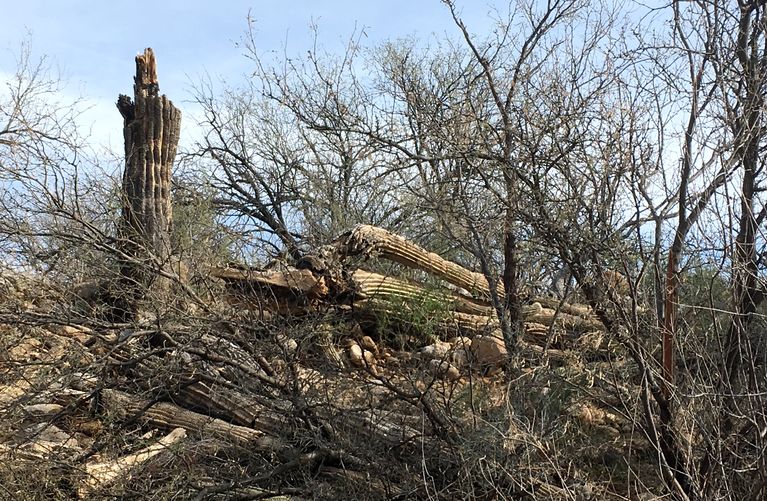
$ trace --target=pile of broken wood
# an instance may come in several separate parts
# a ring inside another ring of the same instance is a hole
[[[419,464],[425,447],[438,457],[455,440],[456,424],[436,392],[476,376],[502,364],[506,354],[488,298],[489,290],[485,278],[378,227],[361,226],[293,265],[270,269],[212,268],[210,274],[225,283],[229,303],[248,306],[239,317],[127,324],[75,323],[35,305],[0,318],[5,348],[0,385],[0,457],[21,469],[54,458],[63,468],[69,495],[87,498],[125,486],[138,469],[158,461],[182,463],[202,454],[216,455],[221,450],[238,450],[268,458],[266,470],[249,474],[250,481],[234,485],[211,478],[193,486],[201,500],[227,486],[227,494],[262,496],[293,492],[283,486],[268,490],[278,478],[309,467],[313,475],[343,483],[376,478],[368,487],[379,494],[408,496],[423,487],[419,474],[395,487],[388,482],[377,455],[394,452]],[[561,356],[587,338],[594,347],[601,342],[601,325],[587,306],[565,304],[552,299],[536,299],[525,308],[523,345],[534,353]],[[361,319],[393,317],[395,322],[413,322],[413,312],[429,305],[437,337],[423,339],[419,350],[408,354],[361,329]],[[364,270],[360,266],[376,257],[445,281],[443,289]],[[101,438],[112,423],[147,431],[124,449],[107,449]],[[343,447],[349,437],[364,437],[366,448]],[[397,369],[422,366],[422,376],[410,378]],[[311,365],[308,360],[313,350],[323,355],[325,364]],[[195,439],[194,449],[182,444]]]
[[[361,318],[371,317],[404,323],[415,316],[421,322],[424,313],[430,313],[440,337],[446,339],[461,337],[466,341],[479,337],[493,337],[503,344],[496,313],[490,301],[490,290],[487,279],[481,274],[467,269],[382,228],[361,224],[332,243],[301,259],[293,266],[282,266],[266,270],[224,267],[211,268],[211,275],[226,281],[229,301],[255,312],[264,319],[276,314],[305,314],[331,307],[351,312]],[[551,297],[530,298],[523,310],[524,332],[520,343],[524,349],[560,358],[566,350],[576,347],[580,350],[599,349],[602,343],[604,326],[588,306],[570,303]],[[386,274],[367,271],[360,266],[372,260],[397,265],[407,270],[418,270],[432,279],[429,286]],[[499,283],[496,289],[503,295],[503,285]]]

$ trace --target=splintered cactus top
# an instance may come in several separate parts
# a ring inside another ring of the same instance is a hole
[[[137,90],[144,89],[148,90],[150,94],[156,95],[159,91],[159,85],[157,75],[157,69],[155,56],[152,48],[146,48],[143,54],[137,55],[135,59],[136,63],[136,75],[134,80]]]

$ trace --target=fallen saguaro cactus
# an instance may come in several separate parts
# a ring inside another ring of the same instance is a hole
[[[182,428],[175,428],[167,435],[159,439],[158,442],[139,451],[110,461],[87,463],[85,467],[86,476],[84,481],[78,490],[78,496],[82,499],[88,499],[92,492],[107,485],[111,484],[121,478],[128,476],[132,470],[162,453],[167,451],[172,445],[186,438],[186,430]]]
[[[284,267],[280,270],[261,270],[237,268],[211,268],[211,275],[222,279],[227,285],[227,294],[239,304],[271,314],[306,313],[321,307],[337,306],[403,320],[425,308],[434,310],[432,319],[449,334],[483,335],[497,330],[499,325],[495,311],[488,299],[489,287],[483,275],[465,268],[384,229],[366,225],[360,225],[329,244],[299,260],[294,267]],[[532,298],[522,311],[525,322],[525,340],[540,345],[577,338],[581,333],[602,330],[603,326],[588,306],[564,303],[551,298]],[[378,258],[429,274],[445,286],[428,286],[412,281],[359,268],[359,256],[369,259]],[[500,284],[498,291],[503,294]]]
[[[360,225],[337,240],[340,253],[346,257],[360,255],[370,256],[375,255],[409,267],[425,271],[454,285],[465,289],[473,294],[485,297],[490,293],[486,278],[481,273],[473,272],[432,252],[426,250],[401,236],[390,232],[384,229],[368,225]],[[499,283],[497,287],[499,294],[503,295],[503,286]]]

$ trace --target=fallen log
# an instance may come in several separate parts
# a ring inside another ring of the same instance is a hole
[[[344,257],[360,255],[369,256],[376,255],[409,267],[419,269],[441,278],[454,285],[465,289],[482,297],[489,297],[490,292],[486,277],[480,273],[470,271],[459,265],[443,258],[436,253],[430,252],[400,236],[378,227],[367,225],[360,225],[337,240],[339,251]],[[504,295],[503,287],[500,283],[496,286],[498,293]]]
[[[427,301],[441,305],[445,309],[475,315],[493,315],[493,310],[490,304],[445,291],[429,290],[417,284],[412,284],[400,279],[358,269],[352,274],[352,281],[360,299],[373,298],[379,299],[389,297],[401,299]]]
[[[207,414],[224,418],[237,425],[256,429],[276,436],[284,423],[278,414],[266,408],[257,402],[224,387],[212,387],[207,383],[198,382],[192,384],[184,385],[178,396],[186,406],[204,410]]]
[[[170,446],[186,438],[186,430],[182,428],[175,428],[167,435],[161,438],[158,442],[139,451],[110,461],[89,463],[85,465],[86,476],[78,490],[78,496],[82,499],[88,498],[92,492],[116,481],[120,478],[128,476],[133,469],[160,454],[168,450]]]
[[[321,277],[317,277],[309,270],[290,269],[282,271],[278,270],[269,270],[263,271],[224,267],[210,267],[209,274],[214,277],[219,278],[232,285],[239,286],[245,291],[249,289],[256,291],[268,291],[286,295],[299,293],[310,298],[324,297],[327,293],[327,287]]]
[[[553,324],[558,327],[568,331],[573,331],[582,332],[594,330],[602,330],[604,327],[601,321],[595,317],[585,317],[573,315],[561,311],[557,314],[554,309],[544,308],[534,315],[525,317],[525,321],[549,325]]]
[[[593,310],[590,306],[581,304],[567,303],[555,298],[547,297],[541,297],[534,300],[538,302],[545,308],[555,310],[572,315],[584,317],[595,317]]]
[[[226,301],[235,306],[245,307],[249,310],[261,312],[265,320],[271,314],[302,314],[311,310],[316,300],[322,298],[327,298],[329,292],[324,277],[315,276],[310,270],[305,269],[269,270],[265,271],[224,267],[210,267],[209,276],[223,280],[227,289]]]
[[[187,410],[171,403],[165,402],[152,403],[118,390],[106,389],[101,392],[100,403],[107,412],[121,420],[136,418],[140,422],[163,429],[183,428],[188,431],[238,443],[259,449],[274,450],[274,439],[265,436],[263,432],[252,428],[230,424],[222,420]]]
[[[451,333],[486,334],[498,328],[497,313],[488,300],[489,290],[485,277],[424,249],[400,236],[375,226],[361,225],[338,239],[334,245],[321,248],[316,255],[309,255],[298,263],[302,269],[289,268],[282,270],[257,271],[231,268],[223,269],[212,269],[212,274],[224,280],[232,288],[257,299],[249,301],[258,308],[280,313],[311,310],[321,304],[333,305],[341,297],[356,310],[365,310],[377,315],[384,314],[405,323],[410,319],[432,321]],[[567,337],[572,338],[582,332],[604,329],[602,323],[587,306],[566,304],[551,298],[536,298],[523,308],[522,315],[526,322],[551,326],[569,333]],[[471,291],[469,296],[457,290],[427,288],[417,283],[360,269],[342,270],[349,257],[362,255],[381,257],[412,268],[424,271],[457,287]],[[284,302],[277,304],[269,298],[281,298]],[[540,336],[532,336],[531,341]]]

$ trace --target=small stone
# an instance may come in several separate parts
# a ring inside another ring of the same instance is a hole
[[[460,379],[460,373],[458,369],[448,362],[434,359],[429,362],[429,368],[432,374],[438,377],[451,381],[455,381]]]
[[[428,360],[434,359],[439,360],[445,359],[448,353],[451,349],[451,345],[445,342],[437,340],[434,344],[426,346],[420,349],[418,353],[423,359]]]
[[[48,403],[50,404],[36,404],[24,406],[24,411],[32,417],[35,418],[48,418],[53,416],[57,414],[63,410],[63,405]]]
[[[54,324],[49,327],[49,331],[60,336],[66,337],[74,339],[83,344],[88,343],[92,336],[92,331],[86,327],[82,327],[70,325],[58,325]]]
[[[347,350],[347,354],[352,365],[359,368],[370,368],[375,374],[375,364],[376,360],[374,355],[371,351],[365,350],[357,343],[353,343],[348,346]]]
[[[298,347],[298,343],[293,339],[282,333],[277,335],[277,341],[281,348],[283,348],[286,352],[290,353],[294,353]]]
[[[373,339],[369,336],[365,335],[360,339],[360,345],[366,350],[374,354],[378,354],[379,352],[378,348],[376,344]]]
[[[348,346],[347,350],[347,354],[352,365],[356,367],[363,367],[365,364],[365,360],[363,357],[363,352],[362,347],[355,343]]]
[[[470,338],[462,336],[456,336],[447,341],[454,348],[462,348],[466,349],[470,348],[472,340]]]
[[[469,366],[469,360],[468,349],[460,348],[455,348],[450,354],[450,360],[453,365],[459,368],[463,368]]]
[[[507,360],[508,356],[503,340],[495,336],[478,336],[472,339],[471,351],[474,361],[483,367],[493,367],[501,365]]]

